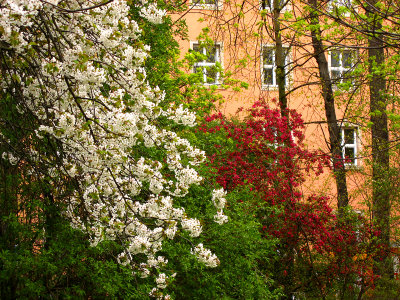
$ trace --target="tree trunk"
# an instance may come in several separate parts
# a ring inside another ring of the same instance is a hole
[[[288,109],[286,91],[285,93],[286,84],[285,63],[285,59],[286,53],[284,53],[284,49],[282,43],[280,18],[281,10],[280,4],[280,0],[273,0],[273,24],[275,44],[275,54],[276,74],[276,78],[278,87],[279,99],[279,103],[282,116],[287,116],[287,107]]]
[[[346,178],[346,171],[342,156],[342,151],[340,133],[341,129],[338,123],[335,107],[335,100],[333,94],[332,82],[330,77],[327,60],[325,55],[325,51],[321,39],[321,31],[318,26],[319,24],[319,18],[317,10],[317,0],[308,0],[309,6],[315,9],[310,14],[310,29],[312,40],[313,49],[314,53],[313,54],[317,62],[319,71],[325,108],[325,113],[328,125],[330,148],[337,191],[337,203],[339,214],[347,206],[349,202]]]
[[[286,54],[282,42],[282,33],[280,17],[282,8],[280,5],[280,0],[271,0],[273,3],[273,27],[275,47],[276,80],[278,88],[278,98],[281,115],[282,117],[286,117],[286,120],[289,124],[288,108],[286,90],[285,58]],[[284,299],[290,300],[294,298],[295,285],[294,276],[295,250],[293,246],[287,246],[285,252],[285,259],[286,267],[288,272],[286,277],[282,278],[282,284],[284,288]],[[292,205],[291,201],[286,201],[285,204],[286,208],[292,209],[290,206]]]
[[[376,6],[378,0],[371,0],[365,7],[369,21],[367,30],[371,33],[368,42],[369,75],[370,77],[369,85],[370,93],[370,120],[372,124],[371,128],[372,156],[372,216],[374,225],[381,233],[379,237],[379,242],[383,244],[387,249],[390,249],[390,203],[389,190],[387,186],[389,180],[388,176],[389,164],[389,150],[388,146],[389,140],[387,115],[385,114],[387,103],[385,94],[386,90],[386,81],[382,70],[384,63],[384,45],[383,36],[379,33],[382,29],[382,19],[376,12],[380,10]],[[375,264],[374,271],[377,275],[393,277],[393,267],[388,252],[384,253],[379,252],[375,257]]]

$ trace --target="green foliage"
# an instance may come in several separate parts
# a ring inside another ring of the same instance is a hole
[[[155,282],[137,277],[133,273],[116,262],[116,257],[120,250],[116,243],[104,242],[93,248],[81,232],[73,229],[62,215],[63,207],[53,199],[68,199],[77,183],[67,178],[59,178],[59,182],[50,182],[47,178],[41,179],[30,172],[30,161],[20,162],[14,166],[1,159],[0,168],[0,287],[2,299],[29,298],[58,299],[103,299],[107,298],[146,299]],[[193,255],[188,254],[193,246],[190,236],[183,236],[180,244],[167,244],[163,251],[170,261],[168,267],[177,274],[175,281],[168,287],[170,293],[178,298],[209,299],[234,299],[238,298],[253,299],[275,299],[280,293],[273,286],[269,274],[269,261],[274,255],[274,241],[261,236],[259,223],[255,217],[258,207],[255,201],[258,197],[245,188],[232,192],[228,197],[229,205],[225,213],[229,216],[229,222],[221,226],[212,221],[216,212],[211,202],[210,190],[213,186],[213,178],[206,166],[202,171],[205,178],[205,185],[193,188],[188,196],[176,202],[185,201],[186,212],[190,216],[205,220],[203,227],[209,239],[201,241],[219,257],[221,265],[215,269],[210,269],[199,263]],[[215,102],[223,100],[217,93],[217,86],[204,86],[198,75],[188,72],[196,61],[190,53],[183,62],[179,60],[179,46],[175,38],[186,38],[186,28],[183,22],[174,23],[170,17],[166,17],[163,24],[155,25],[143,20],[139,24],[142,30],[142,43],[151,47],[150,56],[146,61],[147,79],[152,86],[158,85],[165,93],[165,106],[182,104],[197,111],[200,118],[212,110]],[[28,150],[31,143],[38,143],[42,146],[40,155],[62,158],[62,153],[57,153],[57,142],[46,137],[39,142],[33,133],[38,127],[38,122],[30,116],[21,117],[18,111],[16,101],[7,95],[1,95],[0,132],[8,144],[0,145],[0,155],[8,151],[8,147],[18,147],[13,151]],[[212,139],[221,140],[220,136],[207,137],[208,142],[192,131],[165,119],[166,123],[201,146],[213,147]],[[147,155],[148,148],[138,148],[137,156],[161,157],[162,148]],[[176,9],[168,2],[163,2],[160,6],[171,11]],[[241,88],[247,88],[247,84],[239,81],[231,81]],[[131,13],[138,19],[138,7],[132,6]],[[48,169],[48,165],[37,166],[44,174]],[[109,93],[109,87],[104,85],[104,94]],[[6,126],[12,120],[16,127]],[[48,68],[51,73],[53,65],[49,64]],[[204,30],[204,40],[208,39]],[[122,99],[128,103],[132,99]]]
[[[205,187],[195,187],[185,201],[190,207],[188,211],[200,213],[201,209],[205,210],[210,221],[202,225],[208,238],[202,242],[217,255],[221,263],[216,269],[206,268],[193,257],[185,255],[193,245],[182,242],[180,248],[168,244],[164,249],[170,257],[169,266],[177,272],[176,278],[169,288],[172,295],[179,299],[278,299],[281,291],[274,286],[270,271],[271,262],[275,255],[275,247],[276,241],[272,238],[263,237],[260,230],[261,226],[256,217],[257,212],[260,208],[257,195],[248,188],[238,189],[228,194],[228,207],[225,211],[229,218],[229,222],[221,226],[211,221],[214,210],[210,202],[198,195],[208,196]]]
[[[383,278],[378,281],[378,282],[377,286],[372,290],[367,292],[366,294],[368,298],[373,299],[390,299],[396,300],[394,299],[399,299],[400,295],[400,283],[398,278]]]
[[[178,247],[171,242],[162,248],[169,260],[168,267],[177,273],[175,280],[167,287],[170,295],[178,299],[278,299],[282,294],[281,290],[272,279],[272,271],[273,262],[276,256],[276,246],[277,240],[272,237],[266,237],[259,219],[260,214],[271,212],[271,208],[264,203],[250,186],[239,187],[227,195],[227,206],[223,212],[230,218],[227,223],[220,225],[212,220],[216,212],[210,198],[210,190],[215,186],[213,170],[205,164],[199,171],[205,180],[202,185],[192,187],[187,196],[183,198],[174,200],[177,205],[185,205],[187,214],[205,221],[202,224],[204,234],[202,238],[194,240],[187,235],[181,241]],[[221,145],[221,152],[236,149],[232,139],[227,139],[225,135],[220,132],[209,133],[195,130],[196,131],[184,131],[180,133],[193,144],[210,154],[215,153],[215,145]],[[220,263],[218,267],[211,269],[198,262],[194,256],[186,254],[200,242],[218,256]]]
[[[177,40],[187,39],[187,26],[183,21],[179,22],[173,21],[170,16],[166,16],[163,23],[158,25],[151,24],[144,19],[140,25],[142,30],[142,37],[143,43],[150,46],[150,55],[146,61],[145,65],[148,75],[147,79],[150,85],[159,87],[165,94],[164,106],[183,104],[186,107],[195,111],[200,117],[210,112],[214,107],[214,103],[221,102],[223,98],[216,91],[218,86],[212,86],[204,85],[202,79],[198,74],[192,72],[193,64],[200,60],[202,55],[195,53],[188,53],[183,60],[180,60],[179,44]],[[204,43],[209,46],[212,41],[205,33],[204,39]],[[132,7],[132,13],[139,19],[138,8]],[[160,2],[160,8],[171,8],[168,3]],[[222,68],[220,65],[217,70],[222,73]]]
[[[59,218],[53,241],[47,244],[45,240],[37,240],[36,244],[30,247],[22,240],[29,237],[31,233],[26,226],[22,225],[16,220],[9,224],[11,229],[18,230],[20,235],[20,243],[14,245],[12,249],[3,249],[0,253],[0,278],[2,299],[30,298],[55,299],[61,298],[68,299],[99,299],[119,297],[133,299],[142,299],[149,287],[146,282],[139,284],[129,270],[116,263],[115,257],[118,253],[118,246],[113,243],[104,243],[95,248],[90,247],[82,233],[72,229],[68,223]]]

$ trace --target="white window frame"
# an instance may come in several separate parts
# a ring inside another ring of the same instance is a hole
[[[270,148],[271,148],[276,152],[277,152],[277,148],[281,146],[281,147],[283,146],[284,148],[285,144],[283,143],[278,143],[277,139],[278,135],[276,127],[270,127],[272,130],[274,136],[274,140],[272,143],[268,142],[265,144]],[[291,129],[290,133],[292,141],[295,142],[295,138],[293,134],[293,132]],[[274,160],[274,163],[277,164],[278,162],[278,158],[277,156]],[[264,132],[266,130],[264,126],[263,129]]]
[[[278,88],[276,73],[276,53],[275,46],[268,44],[263,44],[265,45],[261,45],[261,53],[260,57],[261,63],[260,62],[261,69],[261,73],[262,89],[268,89],[272,88],[274,89]],[[287,88],[289,87],[290,79],[290,77],[287,71],[288,71],[288,66],[291,60],[290,53],[290,47],[286,46],[283,46],[284,50],[287,50],[288,52],[286,56],[284,61],[285,65],[285,71],[286,75],[285,80],[286,78],[285,87]],[[269,48],[269,49],[273,50],[272,64],[265,64],[264,61],[264,50],[265,48]],[[265,74],[264,70],[267,69],[272,70],[272,84],[269,84],[265,83]]]
[[[360,233],[360,229],[362,229],[362,227],[357,226],[356,231],[355,229],[356,237],[357,242],[361,242]],[[357,216],[357,217],[361,216],[362,218],[364,215],[364,214],[361,210],[355,209],[353,209],[353,211]]]
[[[274,138],[274,140],[271,144],[271,142],[267,142],[266,145],[270,148],[274,150],[276,152],[278,147],[280,146],[280,145],[277,140],[277,131],[275,127],[270,127],[272,130]],[[278,160],[277,156],[274,160],[274,161],[275,166],[278,162]],[[264,126],[263,128],[262,128],[264,132],[266,130]]]
[[[330,51],[329,52],[329,69],[330,77],[332,81],[334,86],[336,86],[339,84],[343,83],[346,76],[346,74],[350,73],[354,69],[356,65],[355,61],[357,60],[358,54],[356,50],[347,48],[343,48],[345,49],[334,49]],[[343,52],[351,52],[353,62],[352,62],[350,67],[344,67],[343,64]],[[337,55],[338,53],[338,57],[337,59],[339,62],[339,66],[332,66],[332,58]],[[334,79],[333,76],[333,71],[339,72],[340,74],[339,79]]]
[[[217,0],[211,1],[215,3],[203,3],[207,1],[208,0],[191,0],[190,3],[190,9],[196,9],[215,10],[221,10],[223,7],[223,0]],[[211,2],[210,0],[209,2]]]
[[[215,66],[217,62],[221,65],[222,69],[223,67],[223,43],[221,42],[215,42],[214,45],[216,47],[215,58],[215,62],[212,63],[205,60],[198,62],[194,64],[192,72],[195,73],[195,68],[202,68],[203,72],[203,79],[202,81],[204,85],[221,85],[222,83],[221,76],[220,72],[217,72],[216,75],[215,81],[212,83],[207,82],[207,67],[211,67]],[[200,42],[196,41],[191,41],[190,44],[190,49],[192,49],[193,50],[195,45],[200,45]],[[207,55],[206,47],[202,47],[202,53],[203,55]]]
[[[330,11],[334,11],[336,7],[337,8],[342,7],[350,8],[352,5],[352,0],[329,0],[328,3],[328,10]]]
[[[395,279],[398,279],[400,274],[400,254],[395,252],[393,253],[392,251],[393,272],[394,274],[397,278]],[[395,244],[393,244],[392,243],[391,248],[399,248],[399,246]]]
[[[281,4],[287,3],[286,4],[286,5],[281,8],[281,13],[287,11],[291,11],[291,1],[284,0],[280,0]],[[265,0],[267,5],[265,9],[272,12],[273,10],[273,1],[276,1],[274,0]],[[260,0],[260,10],[262,10],[262,1]]]
[[[342,158],[344,162],[345,167],[356,167],[360,166],[360,164],[358,156],[360,150],[359,143],[360,138],[358,126],[354,125],[346,125],[341,127],[340,132],[341,150],[342,154]],[[352,149],[354,154],[354,162],[346,162],[346,156],[345,158],[346,148],[348,149]],[[346,143],[345,138],[345,130],[353,130],[353,143]]]

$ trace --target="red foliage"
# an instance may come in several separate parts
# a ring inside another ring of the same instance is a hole
[[[249,116],[242,122],[230,122],[221,114],[215,114],[206,118],[204,124],[198,128],[204,132],[222,132],[226,139],[231,141],[231,150],[215,144],[215,149],[219,152],[209,155],[210,165],[214,167],[217,182],[229,191],[240,185],[251,185],[268,205],[277,208],[276,212],[267,216],[261,216],[264,232],[279,239],[281,247],[280,252],[287,250],[295,252],[297,257],[312,270],[318,269],[318,276],[321,292],[333,281],[350,275],[370,285],[374,275],[370,271],[370,253],[374,251],[369,243],[373,234],[362,218],[348,222],[339,221],[329,205],[327,197],[315,196],[304,197],[299,188],[304,181],[306,175],[316,176],[322,173],[324,166],[330,166],[330,159],[321,152],[305,150],[303,146],[303,123],[300,115],[294,111],[288,111],[288,118],[282,117],[279,111],[270,109],[263,103],[257,102],[249,111]],[[288,262],[284,259],[293,259],[293,256],[282,255],[282,269]],[[280,274],[287,274],[286,268]]]

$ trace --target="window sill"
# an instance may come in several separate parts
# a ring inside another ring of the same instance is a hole
[[[214,84],[204,83],[195,83],[199,86],[207,88],[216,87],[217,90],[224,90],[226,89],[223,84],[223,83]]]
[[[335,93],[354,93],[354,91],[355,91],[357,87],[353,85],[351,88],[347,89],[342,88],[337,86],[338,85],[332,85],[332,91]]]
[[[349,18],[351,15],[350,11],[340,12],[339,13],[340,7],[331,7],[328,9],[328,13],[332,15],[332,16],[339,17]]]
[[[278,85],[262,85],[261,88],[262,91],[278,91]],[[287,86],[285,86],[285,91],[289,90],[289,87]]]
[[[364,169],[362,165],[361,165],[345,164],[345,170],[347,171],[351,171],[358,172],[363,170]]]
[[[195,10],[211,10],[216,11],[224,9],[222,4],[195,4],[191,3],[189,8]]]
[[[288,8],[284,7],[286,8],[282,8],[280,12],[281,15],[285,14],[287,12],[291,12],[293,11],[292,8]],[[261,8],[263,7],[260,7],[260,11],[264,10],[265,11],[266,11],[272,14],[273,13],[273,9],[272,9],[269,7],[268,7],[264,9]]]

